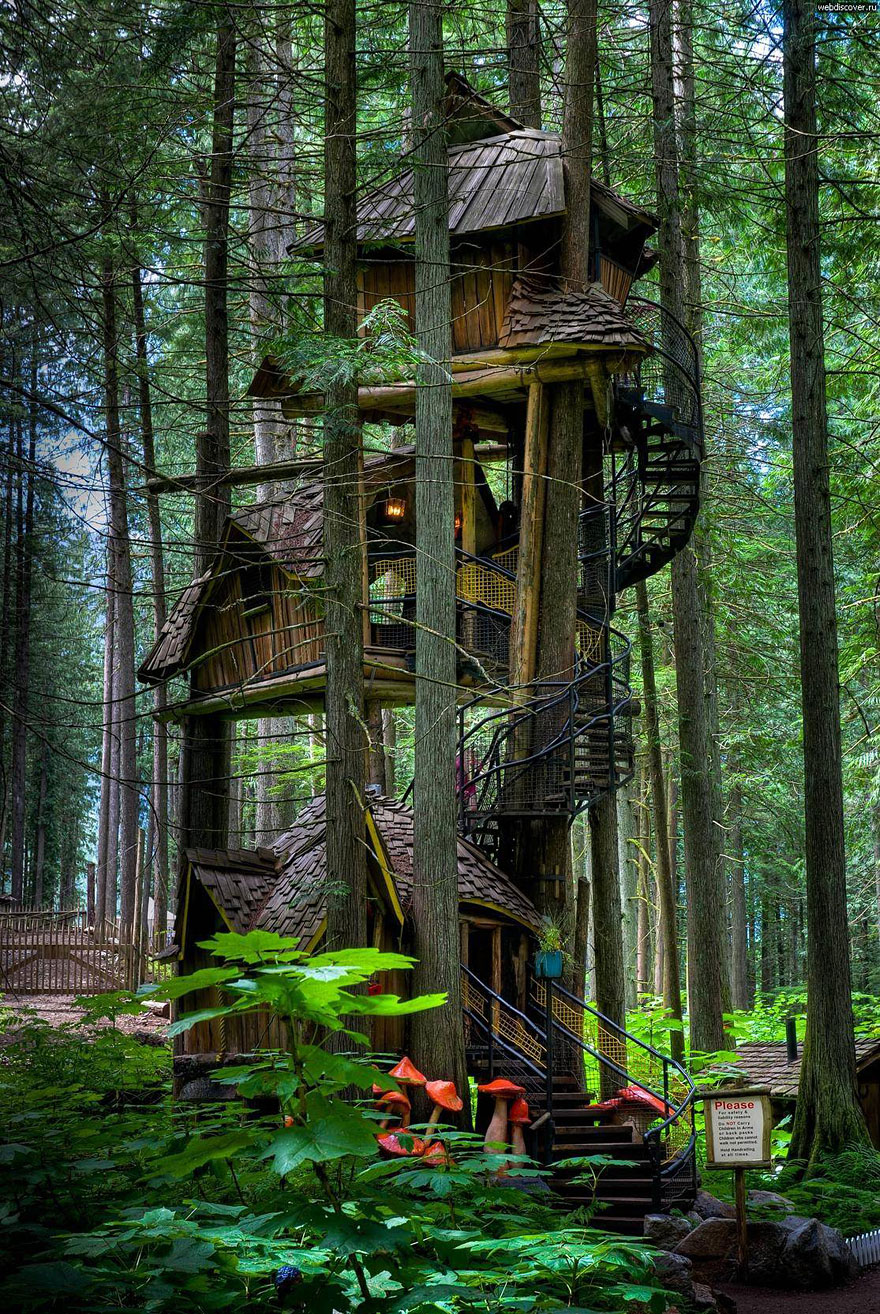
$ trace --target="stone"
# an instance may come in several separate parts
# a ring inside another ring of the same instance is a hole
[[[703,1190],[698,1190],[693,1206],[691,1211],[704,1220],[713,1219],[735,1219],[736,1211],[733,1205],[720,1200]]]
[[[726,1259],[736,1247],[736,1223],[734,1219],[722,1218],[710,1218],[705,1220],[678,1243],[674,1252],[696,1261],[716,1259]]]
[[[793,1214],[795,1207],[794,1203],[786,1197],[771,1191],[759,1190],[748,1190],[747,1195],[747,1209],[756,1208],[767,1208],[783,1210],[787,1215]]]
[[[665,1250],[673,1250],[680,1240],[689,1234],[692,1229],[692,1225],[686,1218],[672,1216],[665,1214],[650,1214],[645,1217],[644,1224],[644,1237]]]
[[[857,1266],[840,1233],[815,1219],[810,1219],[788,1232],[781,1253],[781,1272],[787,1283],[801,1290],[816,1290],[840,1285],[853,1279],[857,1273]]]
[[[705,1311],[709,1314],[717,1314],[719,1307],[713,1289],[704,1283],[693,1282],[693,1303],[697,1311]]]
[[[664,1287],[683,1297],[688,1303],[693,1301],[692,1265],[690,1260],[681,1255],[663,1250],[652,1256],[655,1275]]]

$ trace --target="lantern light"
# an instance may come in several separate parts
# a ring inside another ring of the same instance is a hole
[[[399,522],[404,518],[406,511],[406,501],[402,498],[390,497],[385,500],[384,514],[385,520],[389,522]]]

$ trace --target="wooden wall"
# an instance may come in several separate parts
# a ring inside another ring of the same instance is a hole
[[[193,668],[194,684],[199,691],[220,690],[282,674],[289,669],[321,661],[323,648],[323,620],[317,616],[316,599],[308,591],[297,587],[276,565],[268,566],[266,605],[261,608],[246,608],[242,596],[242,573],[233,569],[216,586],[201,618],[196,648],[206,656]]]
[[[453,278],[451,288],[454,352],[488,349],[497,346],[513,280],[517,270],[517,246],[497,241],[486,246],[473,243],[458,243],[453,251]],[[414,265],[412,259],[401,259],[398,253],[389,252],[386,259],[379,257],[364,266],[360,273],[359,313],[361,318],[383,299],[395,299],[405,311],[409,328],[414,332]]]

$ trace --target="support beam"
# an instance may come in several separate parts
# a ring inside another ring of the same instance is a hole
[[[543,386],[539,381],[529,387],[523,465],[523,483],[515,609],[511,627],[511,684],[523,692],[534,678],[536,660],[540,598],[540,578],[544,515],[548,432],[548,409]]]

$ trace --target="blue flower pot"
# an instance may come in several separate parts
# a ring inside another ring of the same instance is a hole
[[[563,954],[561,950],[552,951],[538,951],[535,958],[535,974],[538,979],[551,980],[556,980],[561,978],[563,970]]]

